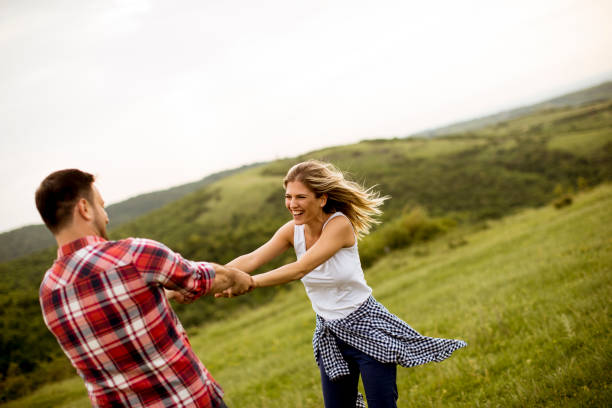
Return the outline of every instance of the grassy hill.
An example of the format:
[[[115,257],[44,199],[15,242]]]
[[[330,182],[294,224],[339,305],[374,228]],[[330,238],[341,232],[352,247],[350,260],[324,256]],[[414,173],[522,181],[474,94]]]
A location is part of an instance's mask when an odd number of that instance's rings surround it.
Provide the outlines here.
[[[174,187],[164,190],[143,194],[115,204],[109,205],[106,209],[110,219],[109,228],[113,229],[154,210],[161,208],[167,204],[175,201],[193,192],[201,189],[228,176],[259,165],[262,163],[253,163],[255,164],[246,165],[233,169],[217,172],[207,176],[198,181]]]
[[[167,189],[139,195],[124,201],[110,205],[106,209],[110,219],[109,231],[123,224],[147,213],[162,207],[171,202],[175,201],[192,192],[200,189],[231,174],[259,165],[261,163],[257,163],[215,173],[200,180]],[[0,262],[11,260],[54,246],[55,241],[52,235],[43,224],[27,226],[0,234]]]
[[[420,137],[428,137],[467,134],[476,131],[481,131],[485,128],[498,128],[507,126],[508,122],[520,117],[531,116],[538,116],[542,112],[582,106],[612,100],[612,80],[599,85],[564,95],[539,103],[475,119],[446,126],[412,135],[416,141]],[[145,194],[108,206],[107,211],[111,219],[110,230],[138,217],[160,208],[180,198],[228,175],[259,165],[257,163],[230,170],[219,172],[206,177],[201,180],[165,190]],[[42,224],[28,226],[0,234],[0,262],[18,258],[54,245],[54,241],[51,235]],[[440,145],[430,146],[424,151],[417,144],[409,147],[414,151],[414,157],[426,157],[440,153]],[[463,147],[474,146],[473,142],[449,144],[445,147],[450,152],[459,150]],[[574,141],[579,141],[583,135],[579,134],[574,137]],[[354,155],[362,154],[365,149],[359,149]]]
[[[529,210],[495,221],[489,221],[480,228],[458,229],[449,236],[388,255],[366,271],[366,278],[373,287],[375,297],[425,335],[464,339],[470,345],[443,363],[398,370],[399,406],[467,407],[488,406],[520,407],[531,406],[607,406],[612,399],[611,320],[608,297],[612,289],[612,186],[608,184],[577,196],[571,206],[558,210],[552,206]],[[321,407],[322,403],[318,374],[310,344],[315,317],[299,282],[264,307],[248,310],[188,331],[195,350],[225,389],[228,405],[238,407]],[[28,397],[8,404],[3,407],[89,407],[82,380],[76,377],[46,386]],[[459,236],[465,244],[458,247],[448,244]]]
[[[288,217],[283,205],[282,177],[292,164],[310,157],[331,161],[352,174],[353,178],[368,185],[378,184],[378,190],[393,197],[385,206],[382,227],[359,243],[363,254],[371,254],[363,262],[369,266],[388,250],[411,243],[394,244],[394,235],[406,225],[425,225],[427,239],[444,232],[454,223],[460,228],[481,225],[527,208],[545,205],[557,198],[612,180],[612,100],[582,106],[544,110],[475,131],[431,139],[417,138],[366,141],[352,145],[332,147],[294,158],[276,161],[230,175],[113,230],[110,237],[142,236],[160,240],[189,258],[225,262],[262,244]],[[70,371],[54,339],[43,325],[37,295],[40,279],[54,258],[54,248],[0,264],[0,376],[0,400],[28,392],[48,379],[69,375]],[[186,327],[199,327],[213,319],[225,319],[245,308],[269,307],[270,303],[289,289],[271,288],[228,302],[216,302],[210,299],[199,300],[196,307],[175,307]],[[288,254],[273,265],[292,260],[292,255]],[[451,246],[462,246],[462,239],[456,239]]]

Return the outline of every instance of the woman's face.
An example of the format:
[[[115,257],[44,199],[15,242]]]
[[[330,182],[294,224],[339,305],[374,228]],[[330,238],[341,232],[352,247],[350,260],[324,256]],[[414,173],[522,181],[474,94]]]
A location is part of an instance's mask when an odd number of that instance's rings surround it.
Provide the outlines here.
[[[300,181],[292,181],[287,183],[286,187],[285,202],[286,207],[292,214],[295,224],[298,225],[304,224],[322,215],[324,206],[327,198],[325,194],[317,198],[313,192]]]

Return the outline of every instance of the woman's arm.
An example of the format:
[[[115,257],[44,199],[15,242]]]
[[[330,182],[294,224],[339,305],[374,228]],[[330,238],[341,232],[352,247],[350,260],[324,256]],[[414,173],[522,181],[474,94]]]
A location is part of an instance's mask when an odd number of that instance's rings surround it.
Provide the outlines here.
[[[253,276],[255,287],[262,287],[280,285],[295,280],[300,279],[315,268],[323,263],[333,256],[337,251],[344,247],[351,246],[354,242],[355,238],[353,229],[349,221],[344,217],[337,217],[329,222],[316,243],[297,261],[283,266],[268,272]]]
[[[290,221],[278,229],[271,239],[263,245],[252,252],[236,258],[227,264],[226,266],[234,267],[248,273],[251,273],[262,265],[268,262],[291,247],[293,232],[293,221]]]

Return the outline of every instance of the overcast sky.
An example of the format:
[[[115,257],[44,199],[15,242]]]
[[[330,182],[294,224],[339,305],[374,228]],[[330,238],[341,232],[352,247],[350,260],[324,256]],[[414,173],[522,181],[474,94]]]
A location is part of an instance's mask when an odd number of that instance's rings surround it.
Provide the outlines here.
[[[197,180],[211,173],[249,163],[297,155],[318,148],[372,138],[405,136],[422,130],[534,102],[612,78],[612,0],[426,1],[296,1],[276,0],[242,1],[52,0],[3,0],[0,4],[0,174],[1,183],[0,232],[40,221],[33,202],[33,192],[47,173],[74,166],[98,175],[98,186],[108,204],[140,194]]]

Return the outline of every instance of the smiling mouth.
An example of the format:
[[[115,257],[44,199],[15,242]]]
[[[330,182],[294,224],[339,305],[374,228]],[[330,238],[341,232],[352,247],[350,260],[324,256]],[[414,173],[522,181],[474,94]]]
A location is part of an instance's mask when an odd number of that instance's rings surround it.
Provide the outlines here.
[[[305,212],[301,211],[291,211],[293,216],[298,216],[303,214]]]

